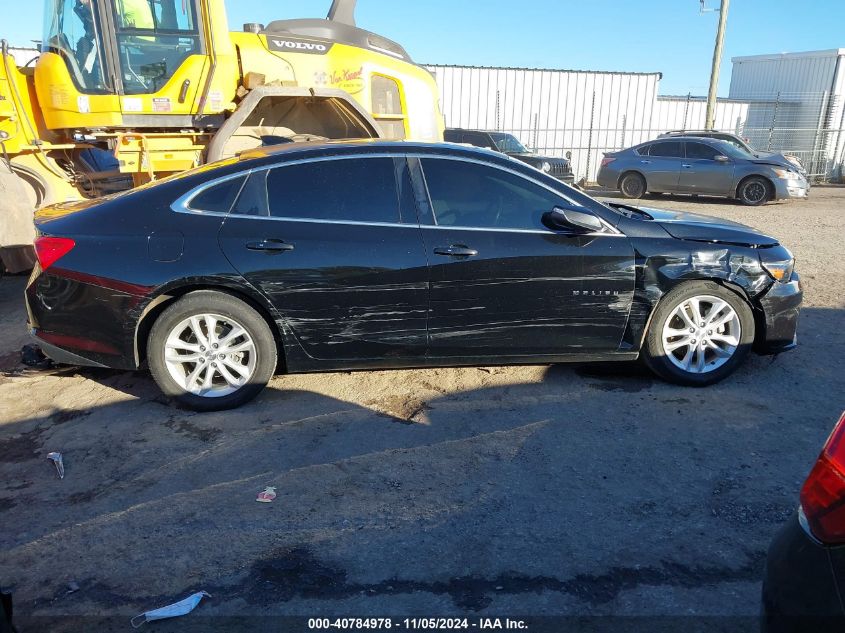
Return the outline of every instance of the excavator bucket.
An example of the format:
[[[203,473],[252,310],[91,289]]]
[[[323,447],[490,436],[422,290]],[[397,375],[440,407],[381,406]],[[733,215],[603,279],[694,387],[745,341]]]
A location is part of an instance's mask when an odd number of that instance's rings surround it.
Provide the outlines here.
[[[381,138],[380,129],[374,118],[345,92],[338,89],[314,89],[290,87],[259,86],[251,91],[240,104],[237,110],[218,130],[208,147],[206,161],[211,162],[231,157],[251,149],[288,142],[299,142],[311,140]]]

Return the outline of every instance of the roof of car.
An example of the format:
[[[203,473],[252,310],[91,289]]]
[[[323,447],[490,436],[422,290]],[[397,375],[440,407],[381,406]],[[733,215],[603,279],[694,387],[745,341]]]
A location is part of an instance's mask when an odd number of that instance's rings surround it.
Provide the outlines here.
[[[724,135],[737,136],[736,134],[729,132],[724,132],[716,130],[673,130],[665,133],[665,135],[686,136],[707,136],[715,134],[720,134]]]
[[[501,157],[501,154],[482,148],[460,144],[443,142],[396,141],[377,139],[358,139],[356,140],[341,140],[288,143],[258,148],[243,152],[239,157],[241,161],[302,154],[333,155],[337,154],[385,152],[390,153],[430,153],[446,151],[450,153],[476,154],[482,154],[487,157]]]

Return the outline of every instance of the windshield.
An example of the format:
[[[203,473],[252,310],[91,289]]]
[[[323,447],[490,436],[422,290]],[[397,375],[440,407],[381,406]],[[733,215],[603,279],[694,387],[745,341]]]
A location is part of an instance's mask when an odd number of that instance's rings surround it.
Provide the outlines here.
[[[737,146],[736,144],[726,141],[717,140],[713,142],[721,152],[730,158],[747,160],[756,158],[756,155],[744,149]]]
[[[724,139],[719,139],[727,142],[733,146],[751,153],[756,153],[748,144],[737,138],[726,138]]]
[[[512,134],[499,133],[491,132],[490,135],[499,151],[505,153],[530,153],[528,149],[523,145]]]

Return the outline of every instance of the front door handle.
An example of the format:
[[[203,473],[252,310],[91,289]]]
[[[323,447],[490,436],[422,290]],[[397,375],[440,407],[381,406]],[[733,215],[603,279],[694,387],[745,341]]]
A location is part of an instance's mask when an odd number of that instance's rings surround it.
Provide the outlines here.
[[[690,164],[682,164],[682,168],[691,169],[692,167],[692,165]]]
[[[478,255],[478,251],[465,246],[466,245],[451,245],[447,247],[438,247],[434,249],[434,253],[440,255],[454,257],[470,257]]]
[[[267,239],[259,241],[247,243],[246,248],[253,251],[261,251],[271,253],[277,253],[295,250],[294,249],[294,245],[277,239]]]
[[[641,164],[651,164],[651,161],[649,160],[640,160]]]

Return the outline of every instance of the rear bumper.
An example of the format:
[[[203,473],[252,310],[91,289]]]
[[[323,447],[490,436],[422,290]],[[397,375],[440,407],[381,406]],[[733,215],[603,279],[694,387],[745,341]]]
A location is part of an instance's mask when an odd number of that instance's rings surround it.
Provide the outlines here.
[[[33,338],[40,348],[43,353],[57,364],[83,366],[92,367],[105,368],[108,366],[51,344],[42,339],[33,330],[32,334]]]
[[[788,283],[777,282],[758,300],[762,313],[757,325],[763,330],[756,336],[755,351],[762,354],[776,354],[794,348],[797,344],[797,333],[800,309],[803,298],[803,293],[800,276],[795,272]]]
[[[79,274],[52,268],[45,273],[36,265],[26,290],[25,297],[30,332],[47,356],[59,363],[118,369],[136,369],[138,365],[135,350],[135,329],[145,298],[114,287],[106,287],[80,279]]]
[[[618,184],[618,174],[613,173],[606,169],[600,169],[596,181],[599,186],[609,189],[616,189]]]
[[[807,534],[800,524],[797,512],[789,520],[775,537],[769,549],[762,593],[762,633],[831,633],[845,631],[845,619],[832,567],[830,549],[819,544]]]

